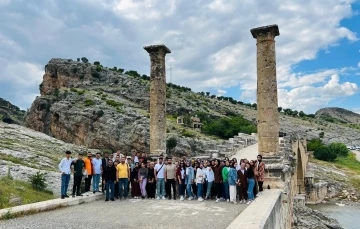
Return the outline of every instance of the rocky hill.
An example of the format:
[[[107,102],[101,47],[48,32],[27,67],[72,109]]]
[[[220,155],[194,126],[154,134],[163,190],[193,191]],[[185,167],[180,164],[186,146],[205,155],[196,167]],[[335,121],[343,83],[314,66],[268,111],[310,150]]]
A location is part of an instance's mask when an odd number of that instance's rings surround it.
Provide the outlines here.
[[[92,148],[122,149],[127,153],[134,149],[147,152],[149,148],[149,76],[141,75],[134,71],[129,71],[124,74],[122,69],[104,67],[98,62],[91,64],[86,61],[76,61],[65,59],[52,59],[45,67],[45,73],[39,89],[41,94],[33,103],[25,119],[25,125],[30,128],[47,134],[63,141]],[[194,130],[176,122],[176,116],[201,114],[203,118],[211,118],[233,116],[242,116],[256,125],[256,110],[239,102],[224,98],[217,98],[204,93],[194,93],[188,88],[167,84],[167,127],[168,137],[174,137],[178,139],[178,146],[174,151],[179,154],[189,154],[193,152],[200,154],[206,151],[206,145],[211,141],[216,144],[222,144],[219,139]],[[308,138],[322,137],[325,142],[338,142],[360,144],[360,130],[340,123],[333,123],[308,117],[293,117],[280,113],[281,132],[299,132],[306,134]]]
[[[325,121],[333,122],[353,124],[360,124],[360,114],[341,108],[333,107],[329,107],[327,108],[323,108],[319,110],[315,113],[315,117],[318,119],[327,120]]]
[[[0,99],[0,120],[2,120],[4,122],[11,124],[23,124],[23,122],[25,115],[25,111],[5,100],[1,98]]]

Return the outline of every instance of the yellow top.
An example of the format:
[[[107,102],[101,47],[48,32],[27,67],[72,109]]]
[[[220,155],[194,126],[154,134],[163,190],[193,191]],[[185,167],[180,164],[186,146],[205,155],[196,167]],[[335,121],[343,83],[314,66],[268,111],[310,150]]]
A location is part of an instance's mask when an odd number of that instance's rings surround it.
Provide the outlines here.
[[[120,163],[119,163],[116,168],[118,173],[118,177],[119,179],[122,178],[129,178],[128,170],[129,168],[127,164],[125,162],[124,164]]]

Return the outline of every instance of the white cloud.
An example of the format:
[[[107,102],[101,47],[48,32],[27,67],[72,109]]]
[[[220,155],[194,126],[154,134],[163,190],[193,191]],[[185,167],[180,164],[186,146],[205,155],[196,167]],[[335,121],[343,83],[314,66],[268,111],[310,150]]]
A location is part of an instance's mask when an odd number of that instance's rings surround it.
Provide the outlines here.
[[[357,66],[358,66],[359,69],[360,67],[360,61]]]
[[[227,93],[225,92],[227,91],[220,89],[218,89],[217,92],[217,96],[221,96]]]

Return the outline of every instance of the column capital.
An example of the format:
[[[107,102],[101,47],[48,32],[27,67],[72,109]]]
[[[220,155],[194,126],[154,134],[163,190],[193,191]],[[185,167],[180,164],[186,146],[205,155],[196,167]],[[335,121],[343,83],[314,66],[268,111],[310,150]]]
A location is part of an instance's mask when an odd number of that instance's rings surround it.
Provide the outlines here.
[[[252,34],[253,38],[257,39],[259,37],[268,37],[269,35],[273,37],[278,36],[280,35],[278,25],[274,24],[275,25],[270,25],[254,28],[250,30],[251,34]]]
[[[163,44],[158,44],[160,45],[153,45],[145,46],[144,49],[150,54],[152,53],[163,52],[164,54],[171,53],[171,50],[168,48]]]

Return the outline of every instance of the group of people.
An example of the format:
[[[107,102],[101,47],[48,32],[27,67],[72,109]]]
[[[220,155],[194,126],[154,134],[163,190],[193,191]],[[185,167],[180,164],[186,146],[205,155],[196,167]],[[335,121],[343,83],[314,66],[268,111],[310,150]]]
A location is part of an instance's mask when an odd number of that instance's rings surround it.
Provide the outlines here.
[[[164,159],[162,156],[155,160],[148,158],[146,154],[137,153],[126,157],[118,150],[111,158],[108,153],[104,153],[102,159],[100,153],[96,153],[94,158],[93,153],[88,153],[85,159],[81,153],[76,159],[71,159],[71,151],[66,151],[66,157],[60,161],[59,168],[62,174],[61,179],[61,198],[68,198],[67,192],[71,173],[74,173],[74,183],[71,197],[82,196],[81,187],[82,178],[85,177],[85,186],[84,191],[89,192],[92,181],[92,193],[103,192],[106,194],[105,201],[115,201],[115,199],[126,199],[131,188],[131,195],[133,198],[168,199],[176,199],[178,196],[181,201],[186,199],[191,200],[196,199],[199,201],[214,199],[218,202],[222,200],[236,204],[239,202],[249,204],[258,196],[262,194],[265,169],[265,165],[260,154],[257,156],[257,160],[252,160],[242,159],[238,162],[236,158],[230,159],[188,160],[184,157],[174,162],[170,157]],[[101,192],[99,186],[100,182],[101,177]]]

